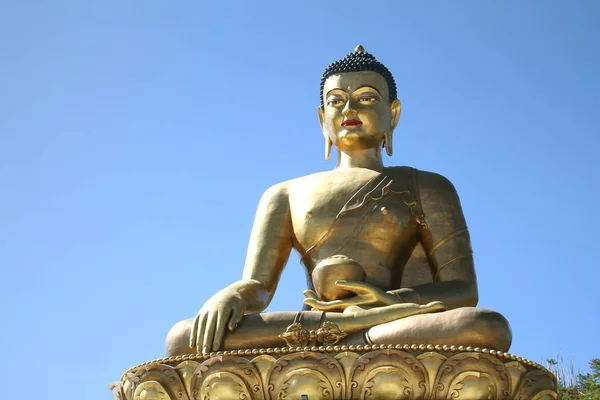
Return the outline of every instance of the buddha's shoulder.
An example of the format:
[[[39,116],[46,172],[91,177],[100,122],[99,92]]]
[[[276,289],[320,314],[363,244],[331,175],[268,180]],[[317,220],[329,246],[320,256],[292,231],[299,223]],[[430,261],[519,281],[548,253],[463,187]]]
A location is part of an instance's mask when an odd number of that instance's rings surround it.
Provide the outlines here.
[[[337,175],[337,171],[323,171],[295,178],[272,185],[265,193],[265,195],[274,195],[278,196],[287,194],[293,190],[304,189],[308,187],[313,187],[319,185],[319,183],[333,179]]]
[[[325,171],[315,173],[295,178],[282,182],[276,184],[267,189],[264,196],[276,197],[285,196],[292,192],[299,193],[308,193],[314,190],[318,190],[323,187],[327,187],[344,185],[350,182],[366,182],[378,176],[379,172],[371,170],[359,168],[349,168],[349,169]]]
[[[367,182],[376,178],[380,175],[380,172],[364,168],[345,168],[319,172],[299,177],[280,184],[290,190],[299,190],[304,191],[311,188],[317,189],[323,186],[332,187],[349,185],[351,183],[358,184]]]
[[[412,180],[419,186],[423,186],[434,187],[438,186],[445,187],[452,184],[449,179],[440,173],[423,170],[408,166],[392,166],[385,168],[385,174],[391,178],[401,181]]]
[[[455,190],[454,186],[450,180],[442,174],[434,172],[414,169],[416,177],[416,183],[419,189],[419,190],[440,191],[449,191],[454,192]]]
[[[306,193],[319,187],[326,186],[336,186],[345,181],[347,183],[349,178],[356,184],[360,184],[365,183],[376,178],[382,174],[393,180],[397,184],[403,186],[409,186],[416,185],[419,189],[450,190],[455,190],[452,184],[446,177],[437,173],[421,170],[407,166],[394,166],[387,167],[381,172],[360,168],[356,168],[318,172],[289,180],[273,185],[265,192],[264,197],[279,198],[287,198],[292,191]]]

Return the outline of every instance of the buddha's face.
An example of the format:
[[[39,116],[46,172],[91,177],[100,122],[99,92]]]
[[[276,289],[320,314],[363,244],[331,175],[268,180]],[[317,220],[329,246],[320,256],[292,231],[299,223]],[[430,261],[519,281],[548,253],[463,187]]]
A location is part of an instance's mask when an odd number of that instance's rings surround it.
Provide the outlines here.
[[[342,151],[350,151],[380,147],[385,133],[394,130],[400,115],[400,102],[396,100],[390,104],[388,87],[385,78],[376,72],[368,71],[361,72],[349,72],[330,76],[325,82],[323,92],[323,108],[319,108],[319,116],[323,133],[327,137]]]

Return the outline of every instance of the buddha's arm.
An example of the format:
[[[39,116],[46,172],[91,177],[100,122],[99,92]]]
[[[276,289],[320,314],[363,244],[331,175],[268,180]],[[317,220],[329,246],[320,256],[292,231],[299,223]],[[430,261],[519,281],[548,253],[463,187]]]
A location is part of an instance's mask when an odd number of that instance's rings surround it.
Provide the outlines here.
[[[190,333],[189,346],[204,353],[219,350],[226,328],[233,332],[244,315],[259,313],[267,307],[273,296],[280,276],[292,247],[291,224],[286,186],[281,184],[267,190],[260,201],[251,235],[242,281],[235,282],[212,296],[204,305],[194,319]]]
[[[286,184],[279,184],[268,189],[262,197],[258,207],[250,238],[242,280],[234,284],[246,303],[246,314],[254,314],[262,311],[268,306],[274,294],[282,272],[289,257],[292,247],[292,229],[289,202]]]
[[[449,309],[468,306],[475,306],[478,301],[478,292],[470,239],[465,220],[458,196],[451,182],[442,176],[432,173],[418,171],[417,178],[418,191],[425,224],[420,224],[419,231],[420,241],[427,255],[434,277],[434,282],[413,287],[393,291],[406,302],[416,302],[424,304],[434,301],[443,301]]]

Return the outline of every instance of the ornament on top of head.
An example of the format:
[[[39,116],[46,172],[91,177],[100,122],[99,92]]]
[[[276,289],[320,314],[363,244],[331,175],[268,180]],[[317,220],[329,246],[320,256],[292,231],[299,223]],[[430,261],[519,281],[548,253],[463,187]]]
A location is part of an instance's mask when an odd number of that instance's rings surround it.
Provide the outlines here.
[[[330,64],[325,70],[322,76],[320,84],[320,106],[324,107],[323,96],[323,90],[325,82],[328,77],[342,73],[349,72],[371,71],[379,73],[387,82],[389,93],[389,101],[392,102],[397,99],[397,91],[395,81],[390,71],[370,53],[366,52],[362,45],[357,45],[353,52],[349,53],[341,59]]]

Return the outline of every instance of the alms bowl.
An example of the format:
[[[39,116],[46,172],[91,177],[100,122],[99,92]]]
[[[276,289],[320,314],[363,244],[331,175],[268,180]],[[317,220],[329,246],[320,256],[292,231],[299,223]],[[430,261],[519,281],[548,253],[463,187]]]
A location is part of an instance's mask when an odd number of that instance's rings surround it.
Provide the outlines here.
[[[316,292],[322,300],[329,301],[347,298],[353,295],[353,293],[343,289],[338,288],[334,283],[339,280],[354,281],[363,281],[365,278],[365,271],[359,263],[349,257],[341,255],[335,255],[320,261],[312,272],[312,278],[314,287]]]

